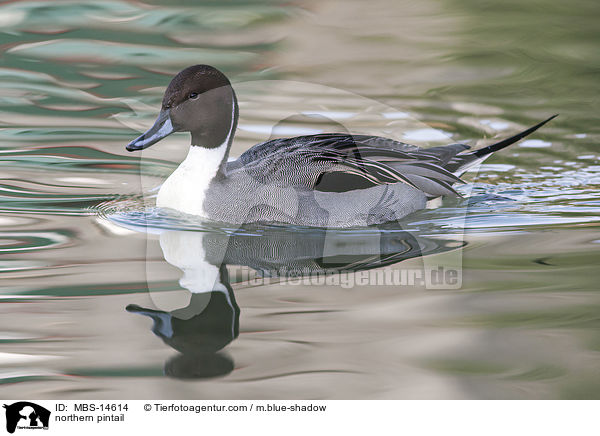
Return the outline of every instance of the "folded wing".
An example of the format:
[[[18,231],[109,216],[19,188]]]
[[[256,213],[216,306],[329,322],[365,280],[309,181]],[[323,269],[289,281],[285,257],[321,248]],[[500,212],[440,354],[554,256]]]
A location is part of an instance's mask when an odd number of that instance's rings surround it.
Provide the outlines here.
[[[460,179],[442,167],[456,154],[467,149],[467,145],[457,144],[444,147],[425,149],[385,138],[360,135],[336,134],[320,134],[284,139],[276,139],[257,145],[240,156],[241,167],[263,183],[276,183],[285,186],[297,186],[325,192],[345,192],[358,189],[364,189],[382,184],[405,183],[424,192],[430,197],[436,197],[442,195],[458,195],[451,185],[455,183],[463,183]]]

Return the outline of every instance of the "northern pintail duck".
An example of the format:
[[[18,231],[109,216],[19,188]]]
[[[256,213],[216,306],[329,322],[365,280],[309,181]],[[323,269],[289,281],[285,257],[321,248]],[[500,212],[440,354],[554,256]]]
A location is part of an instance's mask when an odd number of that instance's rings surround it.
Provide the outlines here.
[[[238,120],[238,106],[235,93],[227,76],[209,65],[196,65],[184,69],[175,76],[166,89],[158,119],[149,130],[126,146],[129,151],[141,150],[178,131],[191,133],[191,147],[186,158],[164,183],[158,192],[157,205],[213,220],[235,224],[254,222],[271,222],[320,227],[348,227],[378,224],[396,220],[425,207],[428,201],[444,195],[459,195],[452,186],[463,181],[459,177],[470,167],[484,160],[494,152],[514,143],[536,130],[556,115],[514,136],[478,150],[467,151],[470,147],[462,143],[430,148],[421,148],[383,137],[337,133],[318,134],[271,140],[255,145],[233,161],[227,161]]]

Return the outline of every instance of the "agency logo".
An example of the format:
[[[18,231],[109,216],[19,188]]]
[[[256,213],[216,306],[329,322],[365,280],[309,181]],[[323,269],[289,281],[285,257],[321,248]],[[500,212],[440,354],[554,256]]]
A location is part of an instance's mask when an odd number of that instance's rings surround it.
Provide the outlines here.
[[[8,405],[4,404],[3,406],[6,410],[6,428],[9,433],[14,433],[16,429],[48,429],[49,421],[51,412],[43,407],[31,402],[21,401]]]

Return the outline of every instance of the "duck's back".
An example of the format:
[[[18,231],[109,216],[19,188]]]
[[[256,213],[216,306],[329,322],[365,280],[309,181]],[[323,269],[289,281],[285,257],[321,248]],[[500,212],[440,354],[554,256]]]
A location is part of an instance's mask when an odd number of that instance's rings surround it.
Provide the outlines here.
[[[458,179],[435,163],[447,162],[451,155],[468,148],[463,145],[453,147],[438,156],[415,146],[380,137],[342,134],[322,134],[272,140],[256,145],[241,155],[238,160],[227,163],[224,177],[213,181],[204,204],[206,214],[214,219],[237,223],[263,221],[326,227],[348,227],[377,224],[397,219],[424,207],[428,198],[455,192],[449,185]]]

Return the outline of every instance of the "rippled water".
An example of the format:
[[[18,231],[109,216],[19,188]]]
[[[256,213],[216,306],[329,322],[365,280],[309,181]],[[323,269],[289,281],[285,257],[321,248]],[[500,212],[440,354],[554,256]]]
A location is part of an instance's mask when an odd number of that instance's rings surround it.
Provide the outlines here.
[[[232,2],[9,2],[0,4],[0,271],[2,278],[0,333],[0,379],[7,398],[598,398],[600,358],[598,268],[600,257],[600,193],[598,73],[600,69],[598,11],[595,2],[513,1],[491,4],[467,0],[446,2],[238,1]],[[126,153],[123,146],[152,122],[170,75],[196,62],[216,65],[231,77],[240,100],[241,120],[232,155],[266,138],[339,129],[389,136],[427,146],[459,141],[480,145],[513,133],[557,112],[561,116],[526,140],[498,154],[465,178],[470,182],[459,189],[466,197],[414,215],[402,227],[333,232],[273,226],[238,229],[197,222],[151,209],[156,188],[186,154],[185,135],[176,135],[139,155]],[[423,285],[363,285],[353,271],[401,271],[433,264],[443,257],[462,264],[461,289],[429,290]],[[186,287],[201,286],[217,269],[200,270],[201,262],[179,269],[183,241],[210,246],[205,263],[230,265],[221,292],[190,295]],[[326,273],[351,283],[298,282],[298,277]]]

